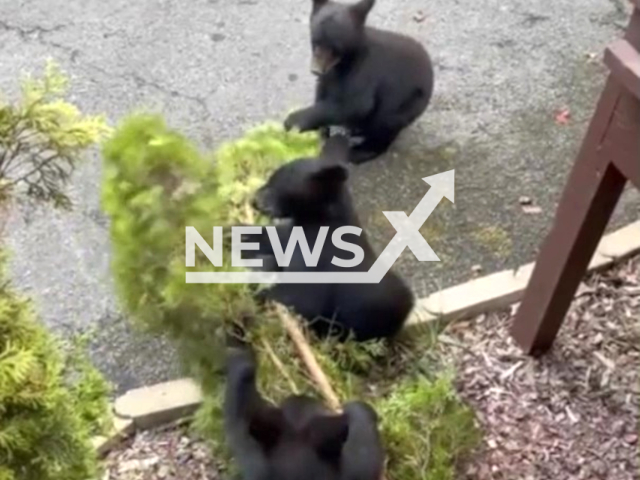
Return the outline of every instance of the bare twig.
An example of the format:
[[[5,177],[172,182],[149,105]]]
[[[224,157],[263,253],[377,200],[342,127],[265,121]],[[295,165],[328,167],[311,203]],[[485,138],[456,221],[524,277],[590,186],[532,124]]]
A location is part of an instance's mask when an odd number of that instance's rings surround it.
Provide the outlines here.
[[[280,305],[275,305],[276,310],[284,326],[292,340],[300,356],[317,386],[331,409],[337,412],[341,411],[341,403],[337,396],[324,372],[318,363],[302,331],[296,322],[285,308]]]
[[[12,145],[8,145],[4,151],[0,163],[0,177],[6,177],[10,166],[14,160],[18,157],[23,145],[20,141],[16,141],[15,148],[12,152]]]
[[[281,321],[295,345],[298,352],[309,373],[332,410],[341,411],[341,404],[331,385],[316,359],[302,332],[295,320],[291,316],[287,309],[279,305],[275,305],[276,310]],[[255,223],[255,215],[250,205],[245,202],[244,209],[244,220],[250,224]],[[266,340],[262,340],[268,353],[273,352]],[[274,355],[269,354],[273,359]]]
[[[21,182],[25,181],[32,175],[36,173],[40,173],[42,177],[42,172],[44,168],[48,166],[51,162],[61,157],[57,154],[53,154],[53,155],[45,159],[25,174],[15,179],[10,181],[6,186],[10,187]]]
[[[271,360],[282,375],[288,382],[292,391],[296,394],[300,393],[293,379],[289,374],[286,368],[277,356],[273,350],[268,342],[263,337],[262,341],[263,347],[267,353]]]

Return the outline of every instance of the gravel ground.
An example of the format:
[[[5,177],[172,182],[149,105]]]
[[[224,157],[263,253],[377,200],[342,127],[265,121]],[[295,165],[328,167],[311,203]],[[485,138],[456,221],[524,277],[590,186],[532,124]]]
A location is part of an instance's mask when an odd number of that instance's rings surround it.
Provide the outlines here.
[[[640,478],[638,442],[638,419],[640,408],[640,256],[611,271],[589,278],[580,288],[552,351],[539,360],[524,357],[508,335],[512,312],[483,315],[472,321],[458,324],[449,328],[446,351],[457,358],[459,388],[462,395],[474,408],[485,433],[482,449],[467,470],[467,479],[580,480],[585,479],[631,480]]]
[[[640,479],[638,443],[638,418],[640,410],[640,255],[605,273],[592,276],[581,286],[553,349],[539,360],[524,356],[511,340],[508,331],[515,306],[508,312],[493,313],[451,325],[441,337],[440,349],[445,358],[452,358],[458,367],[458,391],[475,410],[484,435],[483,444],[463,470],[461,478],[477,480],[633,480]],[[183,428],[170,428],[140,434],[111,453],[106,461],[108,472],[103,480],[202,480],[219,479],[218,469],[203,443],[190,438]]]
[[[116,449],[111,451],[105,460],[106,471],[102,480],[211,480],[219,478],[217,466],[204,442],[193,438],[185,426],[172,426],[142,432],[122,444]]]

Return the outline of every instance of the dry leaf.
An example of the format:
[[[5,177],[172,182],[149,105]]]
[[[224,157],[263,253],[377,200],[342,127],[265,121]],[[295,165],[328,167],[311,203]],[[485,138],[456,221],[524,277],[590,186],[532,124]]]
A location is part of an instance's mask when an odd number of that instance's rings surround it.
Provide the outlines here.
[[[569,109],[567,108],[563,108],[563,109],[557,112],[555,116],[555,122],[561,125],[564,125],[568,123],[571,115]]]

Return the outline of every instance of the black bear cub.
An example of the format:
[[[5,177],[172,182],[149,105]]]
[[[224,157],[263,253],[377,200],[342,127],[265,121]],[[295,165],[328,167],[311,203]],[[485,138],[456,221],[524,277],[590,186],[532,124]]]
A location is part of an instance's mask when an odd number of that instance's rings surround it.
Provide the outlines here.
[[[362,137],[362,142],[351,149],[350,162],[362,163],[373,159],[386,151],[402,130],[414,122],[426,109],[431,99],[434,83],[432,62],[428,53],[422,45],[410,37],[366,26],[366,19],[376,0],[361,0],[357,3],[349,5],[328,0],[314,0],[310,19],[311,43],[313,60],[312,71],[318,76],[314,105],[291,114],[285,121],[285,129],[296,127],[301,131],[318,130],[325,134],[331,126],[346,128],[352,136]]]
[[[347,137],[335,135],[327,139],[318,158],[301,158],[284,165],[274,172],[263,187],[257,191],[254,202],[255,208],[272,219],[284,219],[286,223],[275,226],[281,250],[285,252],[290,241],[295,245],[289,264],[278,269],[287,272],[367,272],[378,258],[364,232],[342,234],[342,240],[361,248],[362,260],[356,265],[338,266],[334,262],[355,260],[355,247],[339,248],[340,244],[333,239],[334,231],[345,226],[362,228],[354,208],[347,183],[349,170],[345,162],[350,150]],[[361,284],[338,283],[302,284],[277,283],[260,292],[262,298],[280,303],[292,309],[308,322],[311,329],[320,336],[331,335],[343,340],[351,334],[356,341],[393,337],[400,331],[413,307],[414,298],[410,288],[390,269],[379,283]],[[265,228],[259,235],[244,235],[247,242],[258,242],[259,248],[246,256],[268,256],[272,265],[275,250]],[[293,228],[301,231],[311,253],[317,248],[318,255],[316,265],[307,265]],[[322,227],[325,227],[324,244],[316,247]]]
[[[256,360],[250,347],[229,349],[227,363],[227,379],[224,403],[224,426],[226,439],[244,480],[380,480],[384,464],[384,452],[378,429],[378,416],[368,404],[361,402],[350,402],[344,405],[342,414],[331,413],[318,400],[305,396],[290,396],[279,406],[274,406],[263,399],[256,387]]]

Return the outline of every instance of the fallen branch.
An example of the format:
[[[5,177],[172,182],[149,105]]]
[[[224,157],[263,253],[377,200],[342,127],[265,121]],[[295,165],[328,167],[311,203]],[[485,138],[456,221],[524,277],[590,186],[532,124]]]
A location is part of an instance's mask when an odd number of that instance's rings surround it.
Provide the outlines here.
[[[284,307],[280,305],[275,305],[276,310],[280,319],[292,340],[301,358],[313,380],[316,384],[331,409],[337,412],[341,411],[341,403],[331,385],[327,377],[317,361],[302,331],[296,321]]]
[[[337,412],[342,410],[340,401],[324,372],[317,361],[302,331],[296,321],[285,307],[275,304],[274,306],[279,317],[295,346],[312,379],[316,384],[331,409]],[[277,368],[286,373],[286,371],[266,340],[263,340],[263,345]],[[249,224],[255,224],[255,215],[250,205],[245,202],[244,209],[244,221]],[[285,375],[292,385],[295,393],[295,384],[289,376]]]

